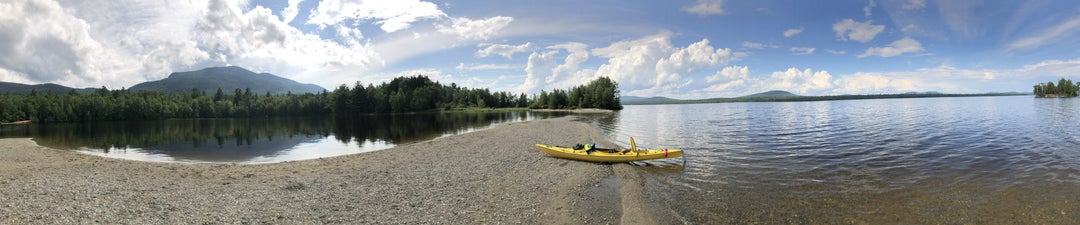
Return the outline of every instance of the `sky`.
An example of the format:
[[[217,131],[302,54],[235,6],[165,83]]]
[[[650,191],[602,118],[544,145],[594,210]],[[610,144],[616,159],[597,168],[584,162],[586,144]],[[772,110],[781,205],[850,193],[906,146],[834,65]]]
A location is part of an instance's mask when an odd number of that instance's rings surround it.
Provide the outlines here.
[[[208,0],[133,1],[129,0],[6,0],[0,3],[0,81],[32,84],[53,83],[74,87],[105,87],[116,89],[167,77],[171,73],[217,66],[239,66],[333,89],[342,84],[378,84],[400,76],[425,75],[441,83],[500,91],[535,94],[542,90],[565,89],[605,76],[618,82],[623,96],[661,96],[688,99],[740,96],[772,90],[783,90],[802,95],[877,94],[934,91],[949,93],[1030,92],[1033,84],[1065,78],[1080,80],[1080,24],[1080,1],[1009,1],[861,0],[843,1],[717,0],[653,1],[619,0],[572,1],[372,0],[290,0],[278,1]]]

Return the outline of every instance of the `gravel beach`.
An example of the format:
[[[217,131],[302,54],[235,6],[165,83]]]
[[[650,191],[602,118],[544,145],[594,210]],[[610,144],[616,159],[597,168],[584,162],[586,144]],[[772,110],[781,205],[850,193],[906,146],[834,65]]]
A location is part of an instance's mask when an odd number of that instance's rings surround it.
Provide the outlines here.
[[[649,216],[640,209],[640,176],[632,166],[589,163],[549,157],[535,148],[535,142],[562,145],[593,142],[607,146],[614,146],[590,125],[565,118],[501,124],[485,130],[400,146],[387,150],[329,158],[269,164],[242,165],[157,163],[105,158],[39,146],[30,139],[0,139],[0,224],[175,224],[260,223],[280,224],[313,223],[387,224],[416,223],[475,224],[480,223],[575,224],[650,223]],[[614,180],[620,185],[600,185],[605,178]]]

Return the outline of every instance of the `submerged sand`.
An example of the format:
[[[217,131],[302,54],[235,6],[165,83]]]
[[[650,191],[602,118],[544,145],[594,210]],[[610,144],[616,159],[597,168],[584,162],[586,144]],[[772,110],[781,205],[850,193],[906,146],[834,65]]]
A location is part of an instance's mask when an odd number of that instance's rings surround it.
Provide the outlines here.
[[[601,223],[652,223],[648,212],[640,208],[640,175],[630,166],[591,163],[552,158],[537,150],[532,144],[543,143],[566,145],[577,143],[596,143],[614,146],[588,124],[562,118],[497,125],[490,129],[401,146],[381,151],[329,158],[269,164],[241,165],[157,163],[112,159],[37,146],[31,139],[0,139],[0,224],[44,223],[51,224],[120,223],[135,224],[269,223],[280,224],[311,223],[345,223],[354,224],[409,223],[488,224],[493,223],[566,224]],[[605,190],[600,181],[612,176],[619,177],[619,190]],[[597,193],[618,192],[615,199]]]

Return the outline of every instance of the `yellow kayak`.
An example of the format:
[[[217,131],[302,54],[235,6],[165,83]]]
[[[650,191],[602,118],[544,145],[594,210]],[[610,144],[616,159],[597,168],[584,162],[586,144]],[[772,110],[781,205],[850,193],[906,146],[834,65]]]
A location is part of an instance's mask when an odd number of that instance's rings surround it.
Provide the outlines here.
[[[636,145],[631,137],[631,149],[621,149],[612,151],[604,150],[588,151],[584,149],[577,150],[567,147],[555,146],[540,144],[535,144],[541,151],[555,157],[594,162],[625,162],[669,158],[677,158],[682,156],[682,151],[678,149],[636,149]]]

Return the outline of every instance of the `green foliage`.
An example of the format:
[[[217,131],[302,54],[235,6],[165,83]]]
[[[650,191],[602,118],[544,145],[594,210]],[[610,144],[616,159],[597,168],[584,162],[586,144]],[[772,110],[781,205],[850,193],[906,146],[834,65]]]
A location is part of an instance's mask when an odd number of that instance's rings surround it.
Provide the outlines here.
[[[352,89],[344,85],[340,86],[334,91],[333,98],[334,112],[340,116],[386,113],[395,113],[425,111],[441,109],[478,107],[479,108],[506,108],[526,104],[530,101],[523,94],[520,98],[505,92],[491,92],[487,89],[471,89],[460,87],[455,84],[445,85],[433,81],[424,75],[399,77],[375,87],[369,84],[366,88],[358,82]]]
[[[1033,93],[1038,97],[1077,97],[1080,93],[1080,82],[1074,83],[1070,79],[1061,78],[1056,85],[1053,81],[1044,83],[1037,84],[1033,86]]]
[[[36,122],[102,121],[109,120],[152,120],[174,118],[209,118],[323,115],[329,112],[329,107],[324,107],[330,102],[328,96],[309,93],[291,96],[279,95],[260,97],[243,92],[238,96],[228,96],[224,94],[215,101],[215,97],[201,95],[202,91],[192,90],[200,94],[181,93],[166,94],[149,91],[108,90],[103,88],[91,94],[70,93],[61,95],[51,93],[30,95],[12,95],[8,94],[0,96],[0,121],[32,120]]]
[[[560,109],[567,108],[590,108],[621,109],[616,83],[605,77],[569,90],[553,90],[550,95],[543,91],[538,99],[530,99],[524,94],[516,95],[505,92],[492,92],[487,89],[468,89],[455,84],[443,85],[431,80],[425,76],[399,77],[377,86],[370,84],[365,86],[358,82],[352,87],[341,85],[332,92],[312,93],[273,95],[269,92],[262,96],[254,94],[251,88],[235,89],[230,93],[218,88],[212,96],[199,89],[190,89],[190,91],[165,93],[152,91],[109,90],[103,87],[88,95],[69,91],[64,94],[56,94],[51,91],[41,94],[32,89],[29,95],[0,94],[0,122],[31,120],[39,122],[101,121],[110,120],[153,120],[175,118],[249,118],[291,116],[317,116],[336,115],[340,117],[349,117],[353,115],[411,112],[458,108],[505,108],[520,107]]]
[[[623,108],[621,104],[618,86],[616,82],[606,77],[601,77],[592,81],[585,85],[577,86],[567,90],[556,89],[549,93],[542,90],[540,94],[529,107],[535,109],[541,108],[552,109],[594,108],[617,110],[621,110]]]

